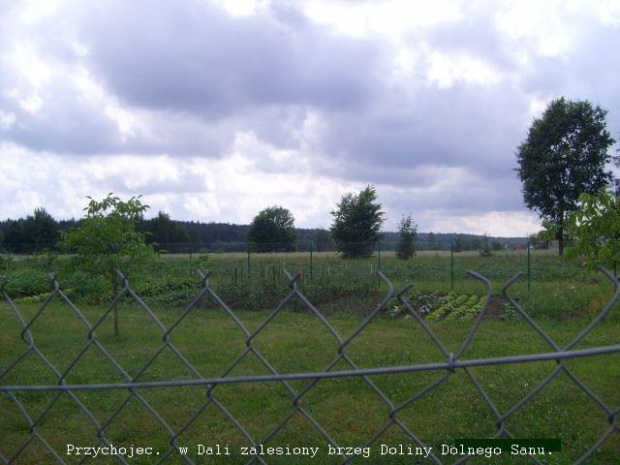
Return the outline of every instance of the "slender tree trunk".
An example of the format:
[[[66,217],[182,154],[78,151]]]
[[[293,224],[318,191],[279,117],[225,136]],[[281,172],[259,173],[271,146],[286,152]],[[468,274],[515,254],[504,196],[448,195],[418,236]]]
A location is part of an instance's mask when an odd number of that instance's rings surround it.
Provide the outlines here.
[[[564,218],[564,213],[563,210],[560,214],[559,226],[557,240],[558,238],[559,252],[559,256],[562,256],[564,252],[564,224],[563,226]]]
[[[115,284],[113,286],[113,309],[114,329],[114,333],[115,337],[120,335],[119,322],[119,313],[118,304],[115,300],[116,296],[118,292],[118,285],[115,280]]]

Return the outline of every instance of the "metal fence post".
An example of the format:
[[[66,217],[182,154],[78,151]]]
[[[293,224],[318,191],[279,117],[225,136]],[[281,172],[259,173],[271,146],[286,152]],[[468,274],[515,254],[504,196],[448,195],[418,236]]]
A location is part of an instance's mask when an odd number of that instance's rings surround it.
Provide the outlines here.
[[[528,292],[530,291],[531,283],[531,267],[530,250],[531,244],[530,239],[528,239],[527,244],[527,288]]]
[[[450,265],[451,285],[451,290],[454,290],[454,243],[452,243],[450,249]]]
[[[313,278],[313,253],[314,243],[311,239],[310,244],[310,279],[312,282]]]
[[[377,244],[378,256],[378,264],[377,269],[380,270],[381,270],[381,252],[380,243]]]

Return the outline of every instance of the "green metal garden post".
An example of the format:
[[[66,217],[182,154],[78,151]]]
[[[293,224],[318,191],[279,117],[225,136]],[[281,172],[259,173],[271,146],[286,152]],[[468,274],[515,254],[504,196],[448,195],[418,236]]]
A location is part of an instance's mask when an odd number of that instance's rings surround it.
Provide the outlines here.
[[[378,270],[381,270],[381,252],[380,243],[377,244],[378,256]]]
[[[310,279],[312,282],[313,278],[313,253],[314,243],[311,239],[310,244]]]
[[[250,251],[250,244],[248,241],[247,246],[247,265],[248,275],[248,279],[250,279],[251,274],[251,270]]]
[[[530,239],[528,239],[527,244],[527,287],[528,293],[530,290],[531,284],[531,269],[530,252],[530,248],[531,244]]]
[[[450,266],[451,274],[451,290],[454,290],[454,259],[453,255],[454,251],[454,244],[451,244],[450,251]]]

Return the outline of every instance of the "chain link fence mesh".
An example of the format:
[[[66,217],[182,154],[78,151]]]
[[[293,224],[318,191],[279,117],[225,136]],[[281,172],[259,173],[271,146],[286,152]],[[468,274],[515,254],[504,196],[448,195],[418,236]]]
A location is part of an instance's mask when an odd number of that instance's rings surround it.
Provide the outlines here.
[[[48,442],[40,427],[49,413],[58,403],[69,401],[88,419],[94,432],[93,442],[98,441],[102,447],[114,448],[107,431],[114,425],[121,422],[130,404],[138,404],[155,419],[165,434],[169,448],[153,462],[160,463],[178,462],[193,464],[195,460],[183,452],[180,437],[197,422],[205,410],[213,408],[234,427],[248,445],[256,448],[268,443],[297,418],[301,416],[324,441],[340,453],[339,463],[349,463],[359,458],[359,453],[347,453],[303,402],[323,379],[359,378],[372,391],[372,396],[386,407],[387,414],[381,426],[358,447],[362,448],[376,445],[388,431],[395,428],[419,448],[427,447],[414,428],[400,417],[400,413],[435,390],[458,372],[464,373],[494,418],[497,431],[491,438],[515,438],[507,424],[510,418],[544,390],[562,373],[607,416],[609,427],[574,463],[586,463],[601,446],[620,431],[618,420],[619,407],[611,406],[568,367],[567,361],[572,358],[598,356],[620,352],[620,344],[584,349],[575,349],[609,313],[620,297],[617,280],[607,270],[602,270],[614,287],[613,295],[593,321],[566,345],[560,345],[532,319],[508,292],[521,275],[516,275],[505,283],[500,292],[527,324],[531,326],[550,349],[546,352],[518,356],[466,359],[462,356],[475,339],[481,324],[488,312],[493,292],[492,282],[477,272],[467,271],[470,277],[485,284],[487,291],[485,306],[477,316],[467,337],[456,352],[449,351],[440,338],[413,307],[406,296],[412,285],[399,290],[379,271],[375,272],[387,289],[383,298],[348,337],[344,337],[298,288],[299,275],[286,274],[290,289],[266,319],[253,330],[247,327],[213,289],[209,273],[200,273],[203,287],[173,323],[166,326],[133,289],[127,276],[119,273],[123,287],[104,313],[93,323],[64,293],[55,277],[51,277],[53,290],[32,317],[26,318],[2,286],[0,292],[5,305],[0,314],[5,322],[9,316],[4,310],[8,310],[19,323],[24,350],[7,364],[0,367],[0,392],[19,413],[28,426],[24,440],[10,451],[0,449],[0,463],[28,463],[29,450],[41,447],[56,463],[67,463],[67,456]],[[430,338],[446,360],[438,363],[361,368],[347,350],[350,345],[394,299],[405,308],[409,316]],[[294,300],[313,315],[329,334],[337,348],[332,361],[319,372],[280,373],[257,346],[254,341]],[[217,377],[206,377],[175,344],[172,337],[185,319],[198,308],[199,301],[211,298],[242,334],[244,347],[233,362]],[[130,300],[146,313],[159,332],[159,346],[132,375],[118,355],[113,355],[96,333],[122,300]],[[251,383],[277,383],[286,391],[288,408],[281,420],[265,435],[258,436],[219,398],[218,387],[232,384],[241,385]],[[556,361],[556,368],[510,408],[501,410],[471,370],[476,367],[531,363],[538,361]],[[37,344],[31,330],[34,324],[50,311],[50,304],[54,299],[62,302],[80,322],[87,340],[75,356],[68,358],[62,369]],[[172,423],[144,393],[150,389],[204,387],[204,398],[199,407],[184,421]],[[376,376],[418,372],[438,372],[440,376],[424,387],[408,393],[405,400],[396,401],[376,383]],[[67,379],[88,353],[94,349],[113,369],[119,381],[111,383],[68,384]],[[10,385],[5,381],[29,357],[36,357],[53,375],[54,383],[34,385]],[[188,379],[145,381],[140,379],[164,353],[173,354],[177,363],[189,373]],[[123,394],[124,400],[102,421],[80,394],[95,391],[112,391]],[[231,375],[249,356],[259,361],[267,374]],[[43,391],[51,396],[42,409],[32,411],[23,394]],[[269,463],[269,458],[259,453],[247,458],[247,463]],[[437,464],[444,463],[438,453],[430,452],[426,460]],[[121,463],[134,463],[122,455],[114,455],[114,460]],[[535,456],[530,456],[531,463],[546,463]],[[453,463],[462,463],[472,458],[465,456]]]

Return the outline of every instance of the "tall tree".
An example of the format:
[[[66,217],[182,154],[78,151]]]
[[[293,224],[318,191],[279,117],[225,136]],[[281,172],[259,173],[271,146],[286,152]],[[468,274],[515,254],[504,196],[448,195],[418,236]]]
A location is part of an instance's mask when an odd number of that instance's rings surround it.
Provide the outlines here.
[[[437,240],[436,236],[432,231],[428,233],[427,240],[427,249],[430,250],[436,250],[441,248],[438,243]]]
[[[452,250],[455,252],[460,252],[465,249],[465,240],[461,234],[456,234],[454,238],[452,246]]]
[[[36,208],[33,214],[15,221],[10,221],[6,231],[4,241],[6,245],[16,252],[37,252],[42,250],[55,248],[58,238],[58,224],[50,214],[43,208]]]
[[[488,238],[487,233],[485,232],[481,241],[480,256],[485,257],[489,257],[493,255],[491,245]]]
[[[620,179],[616,175],[613,180],[614,192],[616,196],[620,197]],[[614,164],[616,168],[620,168],[620,148],[618,148],[615,152],[619,155],[612,156],[613,164]]]
[[[173,252],[178,251],[179,246],[182,246],[182,249],[185,250],[188,242],[188,233],[185,225],[179,223],[172,220],[168,214],[160,211],[156,217],[144,222],[141,226],[144,230],[150,234],[147,238],[147,243],[154,243],[157,249],[162,249]]]
[[[405,216],[403,215],[398,226],[398,231],[399,235],[396,253],[397,257],[404,260],[407,260],[411,258],[415,255],[415,239],[417,235],[417,225],[413,220],[411,215]]]
[[[248,241],[255,251],[260,252],[283,252],[295,250],[295,242],[297,239],[297,233],[294,227],[294,218],[291,212],[287,209],[280,206],[274,206],[262,210],[253,220],[250,226],[248,237]]]
[[[337,205],[337,209],[331,212],[334,219],[331,229],[332,236],[337,246],[337,250],[341,253],[343,258],[355,258],[366,257],[371,255],[380,239],[380,233],[384,214],[381,210],[382,206],[377,201],[376,189],[369,185],[358,194],[349,193],[343,196],[341,200]]]
[[[30,237],[32,238],[32,242],[38,250],[47,249],[52,249],[55,247],[59,237],[57,224],[54,218],[43,208],[36,208],[33,215],[26,218],[26,230],[30,232]]]
[[[202,244],[202,240],[200,234],[199,227],[195,223],[191,222],[187,227],[188,240],[190,245],[190,250],[193,252],[199,252],[201,248]]]
[[[596,194],[611,181],[611,173],[605,170],[605,165],[611,159],[607,150],[614,142],[606,128],[605,118],[607,111],[586,101],[569,101],[562,97],[551,102],[541,118],[535,119],[524,142],[518,147],[517,158],[519,166],[516,170],[523,185],[522,190],[527,207],[538,211],[541,218],[553,226],[555,235],[559,243],[559,255],[563,254],[565,234],[565,222],[567,214],[575,210],[580,195],[584,193]]]

